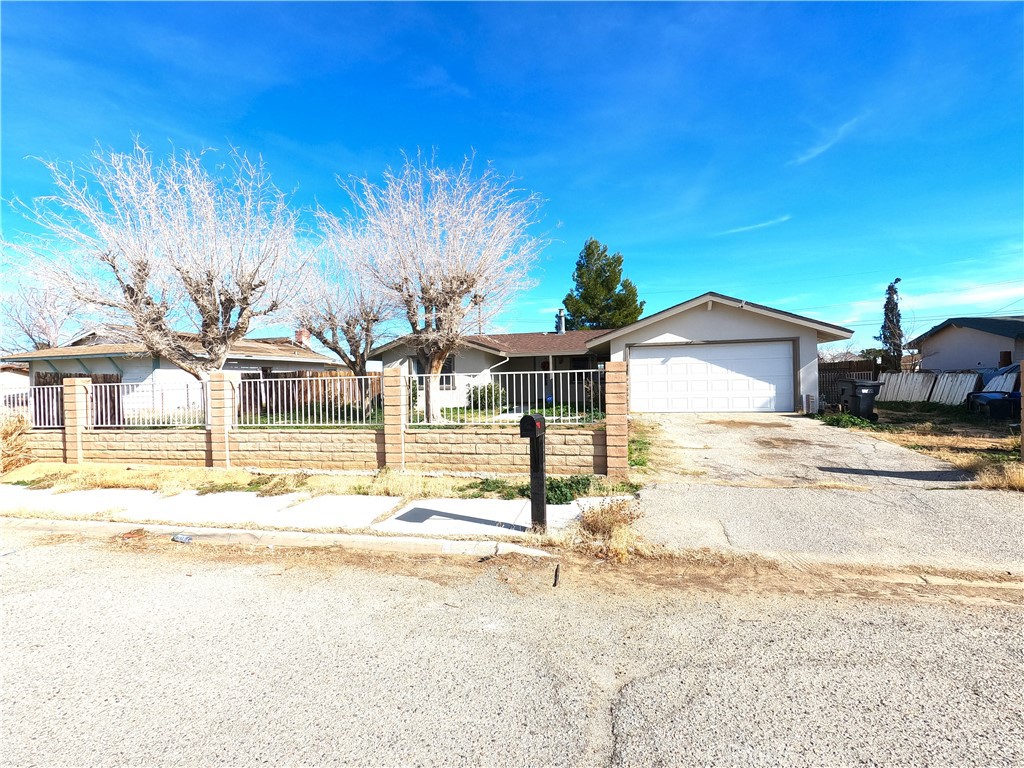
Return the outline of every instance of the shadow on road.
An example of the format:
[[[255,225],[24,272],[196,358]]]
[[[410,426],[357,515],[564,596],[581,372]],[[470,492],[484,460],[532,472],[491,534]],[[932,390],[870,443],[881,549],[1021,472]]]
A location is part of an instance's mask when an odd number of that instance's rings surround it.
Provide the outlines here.
[[[899,471],[881,470],[861,468],[839,467],[826,467],[820,466],[816,468],[823,472],[867,476],[889,477],[902,479],[938,482],[957,482],[970,480],[969,474],[959,470],[949,470]]]

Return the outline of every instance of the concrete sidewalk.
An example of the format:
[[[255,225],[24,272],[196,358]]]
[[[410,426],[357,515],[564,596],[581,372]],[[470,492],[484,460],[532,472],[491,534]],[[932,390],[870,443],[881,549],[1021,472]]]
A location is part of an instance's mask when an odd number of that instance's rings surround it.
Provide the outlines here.
[[[397,497],[365,496],[321,496],[310,498],[300,494],[262,497],[244,491],[201,495],[189,490],[173,496],[162,496],[150,490],[103,489],[57,493],[47,489],[36,490],[12,485],[0,485],[0,515],[134,523],[148,523],[255,530],[280,530],[323,533],[361,531],[410,536],[518,537],[531,532],[530,502],[525,500],[467,499],[428,499],[405,504]],[[602,501],[582,499],[567,505],[548,505],[548,530],[563,530],[579,517],[582,507]]]

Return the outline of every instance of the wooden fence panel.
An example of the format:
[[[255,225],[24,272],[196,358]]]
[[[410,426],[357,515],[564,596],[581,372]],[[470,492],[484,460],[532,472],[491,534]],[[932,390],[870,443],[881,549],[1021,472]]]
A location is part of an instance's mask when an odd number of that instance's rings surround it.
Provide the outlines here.
[[[927,402],[936,380],[936,374],[921,372],[887,372],[881,374],[880,379],[884,384],[878,396],[878,400],[896,402]]]
[[[943,373],[938,376],[930,397],[930,402],[940,403],[948,405],[961,405],[966,401],[967,395],[979,388],[981,379],[978,373]]]

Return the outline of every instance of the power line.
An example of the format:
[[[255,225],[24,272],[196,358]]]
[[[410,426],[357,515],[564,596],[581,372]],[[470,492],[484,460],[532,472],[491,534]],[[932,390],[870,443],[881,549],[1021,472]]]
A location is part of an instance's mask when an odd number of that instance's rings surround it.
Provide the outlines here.
[[[1016,313],[1006,313],[998,314],[1001,310],[1020,302],[1024,300],[1023,299],[1007,305],[993,312],[987,313],[974,313],[969,316],[978,317],[1019,317]],[[849,322],[844,324],[845,327],[855,328],[858,327],[866,327],[880,325],[881,320],[871,320],[869,321]],[[939,315],[916,317],[910,318],[914,322],[920,322],[940,320],[945,320],[951,317],[948,313],[943,315]],[[516,325],[536,326],[537,325],[551,325],[546,321],[538,320],[520,321],[516,321]]]

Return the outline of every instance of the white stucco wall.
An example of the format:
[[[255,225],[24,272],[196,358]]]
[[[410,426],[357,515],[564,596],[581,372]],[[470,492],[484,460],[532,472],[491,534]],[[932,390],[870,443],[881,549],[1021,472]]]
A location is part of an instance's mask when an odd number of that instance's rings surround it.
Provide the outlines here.
[[[90,373],[101,374],[122,374],[124,383],[140,383],[147,380],[154,370],[153,359],[149,356],[133,358],[117,358],[113,361],[109,358],[55,359],[47,361],[30,361],[30,371],[34,380],[34,375],[38,372],[54,372],[80,374],[87,377]]]
[[[922,356],[921,368],[931,370],[949,370],[987,368],[998,367],[1000,351],[1011,351],[1012,363],[1021,361],[1021,344],[1013,339],[969,328],[947,327],[922,342],[919,351]]]
[[[25,374],[6,370],[0,372],[0,390],[10,391],[11,390],[23,390],[29,386],[29,377]]]
[[[622,335],[610,341],[611,361],[628,361],[628,348],[633,345],[650,344],[681,344],[689,342],[748,341],[795,339],[798,376],[795,408],[802,408],[805,394],[812,394],[817,402],[818,392],[817,350],[818,339],[816,331],[805,326],[760,314],[748,309],[742,309],[712,302],[710,311],[706,303]]]

